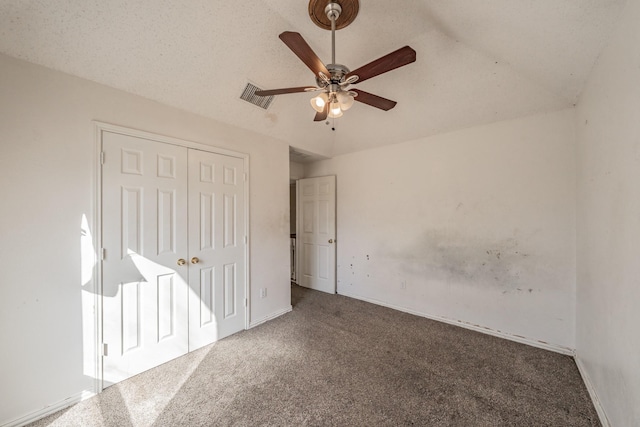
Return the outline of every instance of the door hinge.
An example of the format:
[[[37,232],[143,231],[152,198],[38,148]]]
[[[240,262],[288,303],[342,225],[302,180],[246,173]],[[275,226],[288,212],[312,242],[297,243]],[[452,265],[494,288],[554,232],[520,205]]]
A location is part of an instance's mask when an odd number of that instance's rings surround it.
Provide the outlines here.
[[[105,158],[105,154],[104,152],[100,152],[100,164],[104,164]]]
[[[107,343],[103,343],[102,354],[104,356],[108,356],[108,345]]]
[[[243,174],[244,180],[245,183],[247,180],[247,173],[245,173]]]
[[[244,239],[244,243],[247,244],[248,242],[248,238],[245,234]]]
[[[105,248],[101,248],[101,260],[103,260],[103,262],[106,258],[106,250]]]
[[[245,307],[248,307],[248,300],[249,299],[245,298],[244,303],[245,303]]]

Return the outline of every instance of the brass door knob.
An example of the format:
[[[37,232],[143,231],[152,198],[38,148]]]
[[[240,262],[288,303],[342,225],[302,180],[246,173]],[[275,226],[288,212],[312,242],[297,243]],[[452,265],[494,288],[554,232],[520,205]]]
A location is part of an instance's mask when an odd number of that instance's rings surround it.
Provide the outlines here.
[[[199,262],[199,258],[195,257],[194,256],[191,260],[192,265],[193,264],[197,264]]]
[[[186,264],[186,260],[181,258],[177,260],[177,265],[181,266]]]
[[[328,243],[332,244],[333,243],[333,239],[329,239],[328,242]]]

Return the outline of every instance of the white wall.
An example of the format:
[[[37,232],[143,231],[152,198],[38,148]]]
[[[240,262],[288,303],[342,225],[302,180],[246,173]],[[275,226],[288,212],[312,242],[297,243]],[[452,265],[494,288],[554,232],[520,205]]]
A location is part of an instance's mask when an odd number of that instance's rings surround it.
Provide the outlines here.
[[[85,215],[93,235],[95,188],[95,140],[93,119],[250,154],[251,320],[256,322],[290,308],[289,262],[289,203],[288,148],[287,144],[80,79],[0,55],[0,256],[5,267],[0,275],[0,396],[0,425],[68,398],[77,398],[82,391],[93,391],[94,363],[92,325],[83,324],[83,300],[92,301],[92,283],[83,286],[81,275],[81,221]],[[268,298],[260,299],[257,294],[260,287],[268,287]]]
[[[578,104],[576,125],[578,141],[578,235],[577,312],[577,359],[592,384],[612,426],[640,426],[640,137],[640,7],[640,1],[629,1],[614,33],[594,69]]]
[[[297,180],[303,178],[304,178],[304,164],[295,162],[290,162],[290,179],[293,180]]]
[[[306,177],[337,174],[337,262],[338,292],[423,314],[463,322],[534,342],[544,342],[556,347],[574,348],[575,292],[575,155],[574,110],[565,111],[508,121],[341,156],[305,166]]]

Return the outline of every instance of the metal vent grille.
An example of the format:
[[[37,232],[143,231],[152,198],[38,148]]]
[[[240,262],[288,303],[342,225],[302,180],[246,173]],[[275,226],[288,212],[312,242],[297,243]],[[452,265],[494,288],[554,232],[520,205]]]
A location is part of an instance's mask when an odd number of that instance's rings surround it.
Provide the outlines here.
[[[250,103],[262,108],[266,110],[270,105],[273,100],[274,96],[266,96],[266,97],[255,95],[256,91],[262,90],[262,89],[248,82],[240,98]]]

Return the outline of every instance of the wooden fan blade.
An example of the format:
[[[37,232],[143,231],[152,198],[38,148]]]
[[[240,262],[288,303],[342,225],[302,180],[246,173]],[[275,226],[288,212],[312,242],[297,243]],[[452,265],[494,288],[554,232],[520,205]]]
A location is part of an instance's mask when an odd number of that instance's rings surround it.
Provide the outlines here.
[[[348,73],[345,77],[346,79],[354,75],[359,77],[355,84],[384,73],[416,61],[416,52],[410,46],[406,46],[382,57],[359,68]]]
[[[278,36],[307,66],[316,76],[321,72],[330,77],[330,74],[326,67],[299,33],[295,32],[284,32]]]
[[[260,90],[255,92],[256,95],[261,96],[267,96],[283,94],[303,92],[314,91],[316,88],[313,86],[307,86],[303,87],[285,88],[280,89],[266,90]]]
[[[316,114],[314,118],[314,121],[323,121],[327,118],[328,114],[329,107],[329,103],[327,102],[322,112],[316,112]]]
[[[363,91],[358,89],[349,89],[358,94],[354,99],[358,101],[377,108],[387,111],[395,107],[397,102]]]

